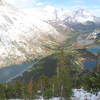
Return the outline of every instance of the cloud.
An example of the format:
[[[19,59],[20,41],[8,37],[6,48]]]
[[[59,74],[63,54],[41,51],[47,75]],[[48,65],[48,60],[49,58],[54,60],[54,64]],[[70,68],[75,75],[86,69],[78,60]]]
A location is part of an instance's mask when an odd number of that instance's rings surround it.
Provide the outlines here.
[[[33,6],[31,5],[36,3],[36,0],[4,0],[7,2],[17,7],[24,7]]]
[[[83,3],[83,0],[73,0],[74,3]]]
[[[50,4],[51,6],[47,6],[48,10],[53,11],[54,8],[52,6],[53,5],[55,4],[51,4],[49,1],[51,0],[45,0],[45,2],[40,2],[40,0],[4,0],[7,2],[17,7],[24,8],[32,8],[33,6],[36,7],[42,7],[47,5]],[[89,6],[85,5],[84,6],[84,2],[88,0],[70,0],[74,2],[70,2],[73,4],[69,6],[71,7],[68,7],[68,9],[77,9],[82,8],[87,10],[91,10],[95,15],[100,16],[100,6],[96,4],[92,5],[87,5]],[[96,1],[100,1],[100,0],[93,0]]]
[[[76,6],[71,6],[71,9],[81,9],[79,8],[84,9],[88,9],[88,7],[84,5],[78,5]]]
[[[39,2],[35,5],[39,6],[43,6],[44,4],[45,3]]]
[[[100,6],[95,5],[91,7],[94,9],[100,9]]]
[[[79,5],[75,6],[73,6],[69,9],[84,9],[89,11],[94,15],[100,17],[100,6],[97,6],[95,5],[91,7],[92,6]],[[91,8],[92,8],[92,9],[91,10]]]
[[[91,11],[95,14],[93,15],[95,15],[99,17],[100,17],[100,9],[96,9],[94,10]]]

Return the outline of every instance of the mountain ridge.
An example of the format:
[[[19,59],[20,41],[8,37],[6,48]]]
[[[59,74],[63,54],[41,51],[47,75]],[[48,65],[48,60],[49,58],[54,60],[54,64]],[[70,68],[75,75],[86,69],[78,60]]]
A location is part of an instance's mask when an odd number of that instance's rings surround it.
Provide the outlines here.
[[[77,31],[78,26],[76,26],[77,23],[85,24],[83,22],[86,21],[86,23],[89,15],[90,20],[87,21],[89,21],[95,22],[95,18],[97,17],[92,16],[90,13],[85,13],[84,9],[83,11],[82,9],[76,12],[75,11],[74,17],[72,15],[68,16],[68,13],[66,13],[70,11],[61,8],[57,9],[53,7],[52,8],[52,9],[49,7],[41,9],[37,9],[41,11],[38,12],[38,14],[36,8],[34,11],[32,8],[32,10],[27,12],[27,10],[24,11],[16,8],[4,2],[5,3],[1,3],[0,8],[0,21],[1,19],[0,26],[0,48],[1,46],[0,53],[1,58],[0,65],[1,67],[4,66],[11,64],[17,64],[22,63],[26,61],[32,60],[40,56],[45,56],[52,53],[53,52],[44,47],[44,45],[50,46],[49,45],[57,44],[56,45],[61,43],[68,38],[68,32],[72,31],[70,30],[75,30],[75,26]],[[83,23],[76,21],[80,15],[80,18],[83,17],[84,21],[82,22]],[[73,18],[76,16],[75,15],[77,13],[76,17],[75,21]],[[81,17],[81,13],[83,13],[83,14]],[[93,24],[94,26],[92,27],[95,27],[95,25]],[[88,26],[83,25],[86,27]],[[70,18],[71,20],[71,21],[69,20]],[[86,16],[84,15],[86,14]],[[33,11],[33,14],[32,12]],[[37,14],[39,15],[36,15]],[[90,25],[91,27],[91,24]]]

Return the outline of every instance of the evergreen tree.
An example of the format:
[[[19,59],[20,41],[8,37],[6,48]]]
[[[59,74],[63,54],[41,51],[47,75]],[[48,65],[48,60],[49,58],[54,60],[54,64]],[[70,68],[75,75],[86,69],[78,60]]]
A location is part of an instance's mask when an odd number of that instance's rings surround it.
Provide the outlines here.
[[[44,75],[42,75],[39,80],[38,82],[39,84],[39,89],[41,92],[41,94],[40,95],[47,99],[50,99],[48,98],[52,97],[52,90],[50,82],[50,79]]]
[[[6,98],[5,91],[6,89],[5,84],[0,84],[0,100],[5,100]]]
[[[69,65],[66,64],[67,61],[69,64],[68,60],[69,62],[69,58],[67,59],[66,60],[65,54],[63,50],[61,50],[59,54],[59,57],[57,69],[57,84],[58,88],[57,86],[58,90],[58,95],[62,98],[66,98],[64,99],[69,100],[72,93],[72,86],[70,74],[70,70]]]

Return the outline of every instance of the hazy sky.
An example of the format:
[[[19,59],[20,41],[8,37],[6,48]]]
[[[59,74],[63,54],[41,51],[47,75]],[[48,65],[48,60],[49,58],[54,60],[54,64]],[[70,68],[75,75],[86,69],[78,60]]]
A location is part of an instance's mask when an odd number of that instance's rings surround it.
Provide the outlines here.
[[[17,7],[24,8],[40,7],[44,7],[48,5],[59,7],[67,8],[70,9],[79,8],[83,8],[94,12],[95,15],[100,16],[100,0],[5,0],[5,1],[14,5]]]

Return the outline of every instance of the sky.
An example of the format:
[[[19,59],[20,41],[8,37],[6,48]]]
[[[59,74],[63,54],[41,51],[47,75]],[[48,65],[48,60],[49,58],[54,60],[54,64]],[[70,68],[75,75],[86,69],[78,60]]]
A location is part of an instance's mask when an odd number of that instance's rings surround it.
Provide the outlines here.
[[[36,8],[34,7],[38,8],[42,8],[49,5],[52,6],[63,8],[71,9],[75,9],[82,8],[93,12],[96,16],[100,16],[100,0],[5,0],[5,1],[14,5],[17,7],[22,8]]]

